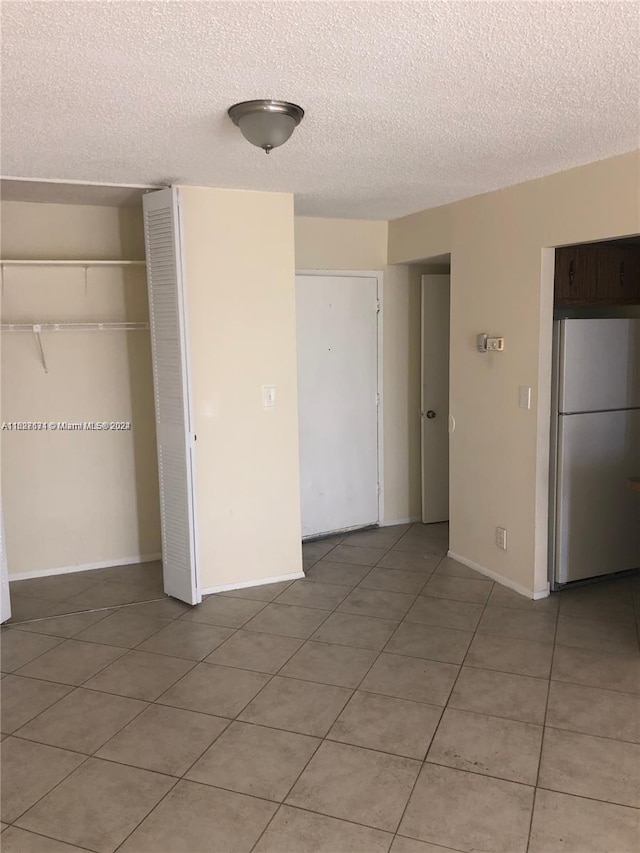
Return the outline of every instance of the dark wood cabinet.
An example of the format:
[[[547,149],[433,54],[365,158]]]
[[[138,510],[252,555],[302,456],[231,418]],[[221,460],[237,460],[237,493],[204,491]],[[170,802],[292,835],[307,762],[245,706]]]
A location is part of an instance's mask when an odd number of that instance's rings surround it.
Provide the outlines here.
[[[587,305],[640,304],[640,245],[632,245],[612,242],[563,247],[556,249],[555,274],[555,302],[556,306]]]

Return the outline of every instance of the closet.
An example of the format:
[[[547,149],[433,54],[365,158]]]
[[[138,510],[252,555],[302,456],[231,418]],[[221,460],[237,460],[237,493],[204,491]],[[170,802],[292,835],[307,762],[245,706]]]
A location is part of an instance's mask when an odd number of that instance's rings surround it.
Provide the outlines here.
[[[144,590],[142,565],[161,558],[159,501],[149,323],[141,206],[120,209],[113,206],[10,202],[3,202],[2,287],[2,489],[9,576],[16,590],[25,588],[21,581],[121,565],[123,604],[133,599],[162,596],[162,587]],[[39,597],[34,593],[32,617],[62,613],[63,603],[49,597],[38,611]],[[78,596],[78,605],[94,600],[86,594]]]

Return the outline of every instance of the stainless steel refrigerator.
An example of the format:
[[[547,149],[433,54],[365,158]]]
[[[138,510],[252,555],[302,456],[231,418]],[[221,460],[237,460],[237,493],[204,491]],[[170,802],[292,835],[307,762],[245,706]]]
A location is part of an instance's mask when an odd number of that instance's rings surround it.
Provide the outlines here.
[[[629,477],[640,475],[640,318],[565,319],[554,322],[554,378],[553,389],[550,563],[552,586],[640,567],[640,494],[629,486]]]

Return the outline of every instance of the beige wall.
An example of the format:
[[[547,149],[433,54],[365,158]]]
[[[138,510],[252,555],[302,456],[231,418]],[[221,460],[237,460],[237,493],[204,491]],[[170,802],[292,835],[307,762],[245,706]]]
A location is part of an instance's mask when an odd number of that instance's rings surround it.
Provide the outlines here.
[[[420,469],[420,276],[427,269],[419,265],[387,266],[387,223],[383,221],[295,217],[296,269],[355,270],[383,271],[383,403],[384,525],[419,519],[421,514]]]
[[[42,339],[49,370],[45,375],[34,337],[29,333],[4,333],[2,337],[2,421],[132,421],[132,432],[2,432],[2,492],[10,574],[44,573],[60,568],[109,564],[159,554],[160,546],[155,430],[149,332],[43,332]],[[145,269],[88,268],[86,282],[83,268],[5,267],[3,278],[2,322],[148,320]],[[144,257],[140,209],[6,202],[2,204],[2,258],[79,259]]]
[[[457,422],[451,441],[451,551],[488,570],[523,592],[544,593],[547,579],[547,513],[553,277],[552,253],[544,248],[632,234],[640,231],[640,159],[638,151],[389,222],[389,262],[402,264],[451,252],[451,411]],[[481,331],[505,336],[504,354],[478,354],[474,338]],[[530,385],[534,391],[531,411],[518,409],[518,385]],[[499,551],[493,543],[496,524],[508,529],[508,551]]]
[[[196,496],[198,556],[201,588],[210,589],[301,573],[301,557],[295,321],[293,196],[285,194],[181,187],[187,295],[192,402],[196,436]],[[276,385],[277,405],[272,410],[262,408],[262,385]]]

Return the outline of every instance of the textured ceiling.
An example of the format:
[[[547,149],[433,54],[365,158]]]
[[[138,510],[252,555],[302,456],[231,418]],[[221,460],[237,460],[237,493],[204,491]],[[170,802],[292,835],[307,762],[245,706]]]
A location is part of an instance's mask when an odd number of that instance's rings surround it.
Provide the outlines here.
[[[2,172],[5,176],[138,184],[178,183],[294,192],[299,215],[391,218],[627,151],[639,147],[640,4],[632,2],[259,2],[11,2],[2,2],[3,97],[2,106]],[[258,97],[293,100],[308,112],[289,143],[267,156],[246,142],[225,114],[233,102]]]

